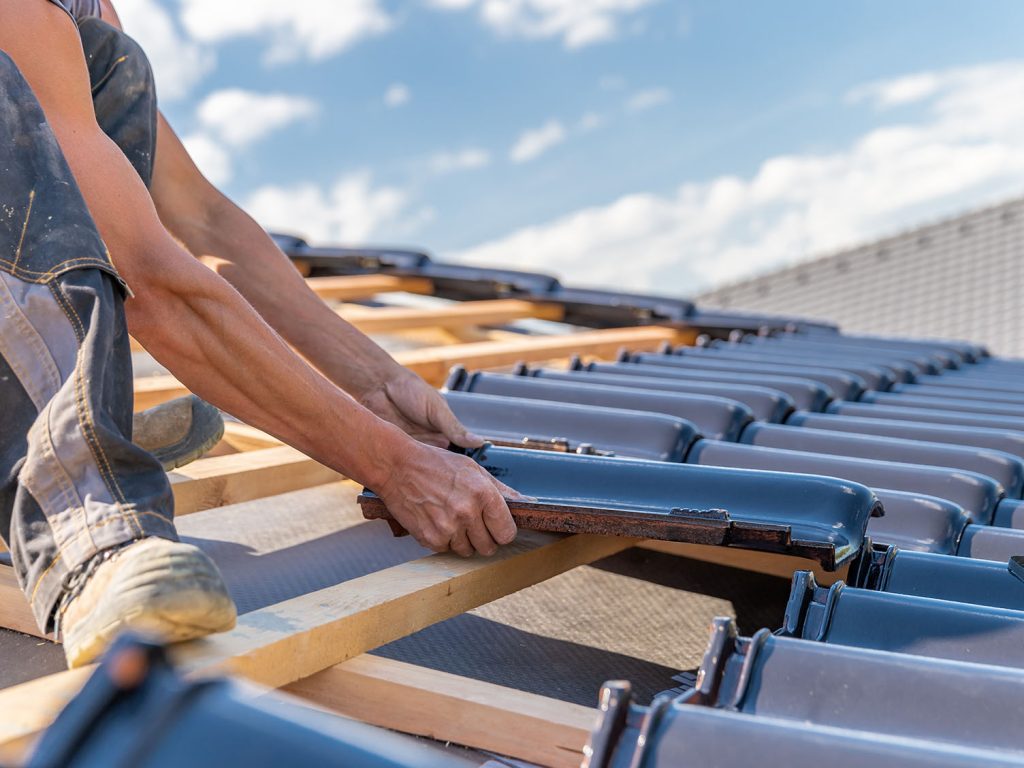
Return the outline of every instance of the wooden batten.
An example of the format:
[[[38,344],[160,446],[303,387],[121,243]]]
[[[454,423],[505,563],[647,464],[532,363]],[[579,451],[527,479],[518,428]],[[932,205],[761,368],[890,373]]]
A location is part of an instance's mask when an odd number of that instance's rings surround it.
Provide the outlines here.
[[[413,329],[432,328],[461,328],[467,326],[503,325],[518,320],[533,318],[557,321],[562,319],[564,312],[560,306],[552,304],[542,304],[517,300],[492,300],[455,303],[444,307],[427,309],[400,307],[370,308],[364,307],[344,307],[337,310],[338,314],[361,331],[368,334],[392,333]]]
[[[818,562],[795,556],[736,548],[656,540],[647,540],[638,545],[642,548],[671,555],[688,558],[777,577],[789,580],[797,570],[813,570],[817,584],[829,585],[838,580],[845,580],[849,569],[848,565],[832,572],[824,570]]]
[[[430,294],[434,291],[431,281],[423,278],[409,277],[400,277],[378,274],[372,275],[340,276],[330,276],[306,278],[306,282],[310,289],[321,298],[327,300],[349,301],[368,298],[378,294],[393,292],[403,292],[421,294]]]
[[[258,499],[337,481],[343,479],[341,475],[290,447],[282,446],[199,460],[169,474],[175,501],[175,515],[180,516],[217,507]]]
[[[510,365],[520,361],[527,362],[541,361],[576,354],[605,358],[612,358],[623,348],[641,351],[657,349],[662,343],[675,341],[676,330],[656,326],[623,329],[597,330],[564,335],[537,337],[528,336],[513,340],[491,341],[404,352],[394,355],[397,360],[436,387],[442,384],[452,366],[459,364],[475,368],[485,368]]]
[[[635,539],[581,535],[564,537],[525,531],[491,558],[463,559],[453,555],[435,555],[408,562],[241,616],[237,630],[188,645],[182,658],[192,670],[225,669],[274,688],[300,680],[318,671],[576,567],[616,553],[636,544]]]
[[[369,655],[363,655],[287,686],[284,690],[343,716],[386,728],[480,749],[552,768],[578,768],[583,759],[583,749],[599,713],[594,709],[402,662]]]
[[[434,386],[442,385],[451,367],[457,364],[475,368],[485,368],[511,365],[519,361],[534,362],[580,354],[601,358],[612,358],[623,348],[639,351],[656,350],[662,343],[677,341],[677,330],[669,328],[652,326],[623,329],[596,330],[557,336],[524,336],[520,338],[452,345],[397,353],[395,359]],[[135,410],[142,410],[188,393],[188,389],[172,376],[154,376],[137,379],[135,383]]]
[[[236,450],[242,452],[257,450],[274,447],[281,445],[281,441],[267,433],[243,423],[232,421],[225,421],[224,435],[221,442],[228,444]]]
[[[367,299],[379,294],[391,292],[403,292],[421,294],[431,294],[433,289],[431,282],[427,279],[410,277],[400,277],[385,275],[356,275],[354,276],[334,276],[307,278],[307,284],[314,293],[324,300],[352,301]],[[132,338],[131,347],[133,351],[140,351],[144,349],[138,341]]]
[[[296,450],[278,443],[274,447],[197,460],[168,474],[175,501],[175,515],[180,516],[213,508],[289,492],[341,480],[342,476]]]
[[[189,390],[172,375],[156,375],[134,379],[134,411],[141,411],[182,396],[189,394]]]

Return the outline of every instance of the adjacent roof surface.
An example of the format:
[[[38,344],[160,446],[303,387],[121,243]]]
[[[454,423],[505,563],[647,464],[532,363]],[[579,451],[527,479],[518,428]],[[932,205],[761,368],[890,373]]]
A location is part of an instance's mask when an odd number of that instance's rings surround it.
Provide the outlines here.
[[[712,291],[698,298],[699,305],[830,319],[846,332],[942,338],[968,339],[987,345],[993,354],[1024,357],[1024,198],[1018,198],[999,205],[975,211]]]

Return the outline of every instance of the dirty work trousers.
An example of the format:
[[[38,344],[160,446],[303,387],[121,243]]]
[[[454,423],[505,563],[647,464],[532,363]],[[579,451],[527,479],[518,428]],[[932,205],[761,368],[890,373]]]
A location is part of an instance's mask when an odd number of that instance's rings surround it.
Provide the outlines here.
[[[125,292],[65,159],[33,93],[10,57],[0,50],[0,533],[6,541],[14,569],[41,629],[51,632],[54,611],[72,573],[99,553],[149,535],[176,539],[170,483],[157,460],[131,442],[133,399],[132,364],[123,304]],[[149,65],[135,42],[95,18],[80,25],[99,124],[119,145],[148,185],[155,147],[156,101]]]

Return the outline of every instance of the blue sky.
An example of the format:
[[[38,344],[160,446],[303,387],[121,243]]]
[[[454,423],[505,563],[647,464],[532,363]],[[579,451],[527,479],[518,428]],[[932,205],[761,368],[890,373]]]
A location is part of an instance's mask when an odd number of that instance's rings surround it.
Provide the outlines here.
[[[114,0],[128,31],[140,38],[154,62],[165,112],[207,174],[263,223],[307,235],[312,242],[382,242],[418,244],[440,256],[554,272],[574,282],[687,294],[940,216],[1024,192],[1024,57],[1019,50],[1024,4],[1010,1],[963,2],[676,2],[666,0]]]

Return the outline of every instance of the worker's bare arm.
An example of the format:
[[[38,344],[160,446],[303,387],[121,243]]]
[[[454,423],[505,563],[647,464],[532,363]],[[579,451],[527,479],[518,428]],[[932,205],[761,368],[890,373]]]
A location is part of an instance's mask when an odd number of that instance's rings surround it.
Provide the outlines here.
[[[156,158],[151,193],[163,225],[195,255],[201,257],[240,292],[274,328],[321,373],[377,415],[401,427],[407,433],[427,443],[443,447],[451,442],[466,448],[479,446],[483,440],[464,429],[440,395],[398,364],[375,343],[337,315],[316,298],[263,229],[203,176],[164,116],[159,114]],[[102,19],[122,30],[121,22],[111,0],[101,0]]]
[[[162,222],[175,237],[239,290],[276,331],[324,375],[378,415],[402,427],[407,432],[429,443],[444,446],[450,441],[467,448],[479,445],[480,439],[468,433],[451,412],[443,398],[318,299],[262,227],[205,179],[166,120],[160,115],[152,195]]]
[[[119,272],[135,293],[125,304],[130,331],[189,388],[215,404],[381,492],[421,541],[440,549],[455,541],[469,518],[494,505],[497,491],[489,476],[469,460],[415,443],[399,430],[370,413],[306,365],[224,280],[202,266],[177,244],[160,223],[146,188],[121,152],[97,127],[90,97],[90,87],[81,45],[73,22],[54,5],[36,0],[0,0],[0,48],[10,55],[34,91],[61,146]],[[408,482],[425,487],[428,497],[422,508],[409,509],[403,487],[394,487],[393,465],[431,467],[414,473]],[[497,541],[509,540],[515,528],[489,529]],[[455,485],[466,491],[451,509],[451,488]],[[441,540],[451,530],[452,539]]]

